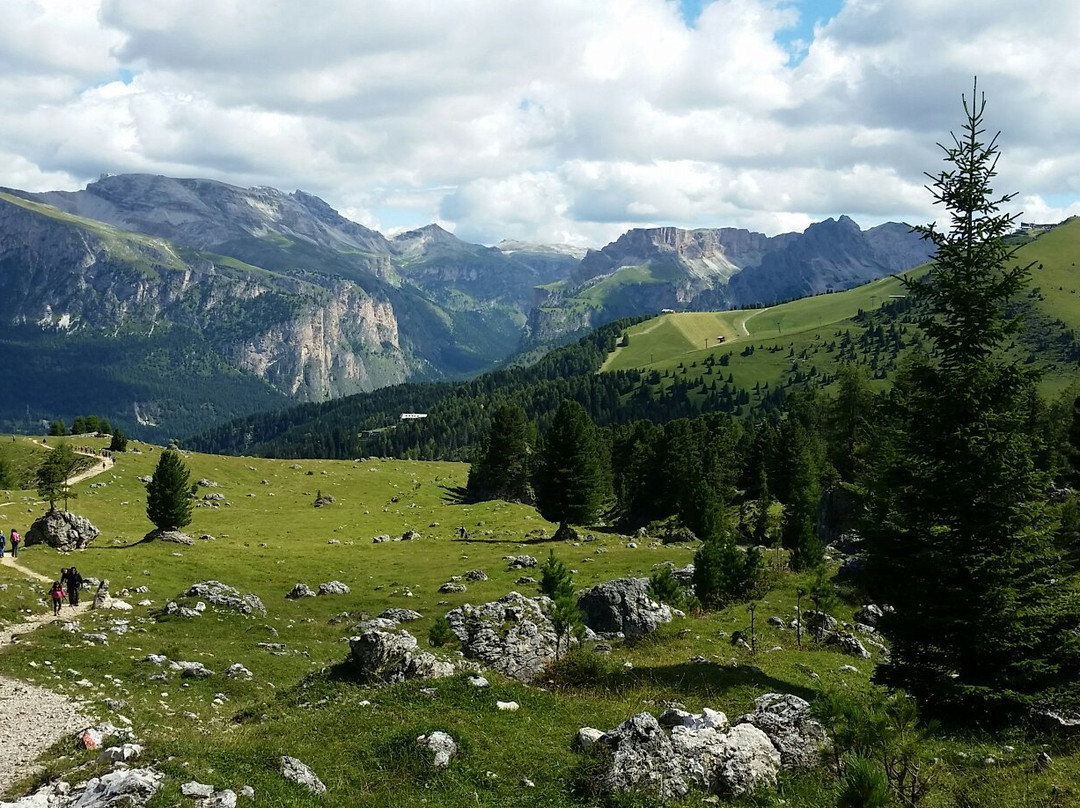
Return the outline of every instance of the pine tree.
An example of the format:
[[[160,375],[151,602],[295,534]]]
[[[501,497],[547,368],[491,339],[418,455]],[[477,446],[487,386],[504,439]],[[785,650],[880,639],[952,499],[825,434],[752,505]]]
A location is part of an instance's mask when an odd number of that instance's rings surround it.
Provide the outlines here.
[[[175,530],[190,524],[192,512],[190,474],[180,454],[172,449],[165,449],[161,454],[156,468],[151,480],[147,485],[147,504],[146,513],[151,522],[160,530]]]
[[[942,147],[950,167],[932,178],[935,201],[949,211],[948,229],[918,228],[937,249],[933,266],[924,278],[907,283],[922,308],[921,323],[933,345],[932,356],[914,361],[898,377],[893,397],[894,428],[882,431],[876,466],[869,482],[865,528],[871,589],[896,610],[881,622],[891,645],[891,658],[875,674],[884,683],[905,688],[929,706],[973,721],[1014,718],[1034,702],[1052,697],[1056,687],[1075,681],[1080,668],[1080,639],[1072,631],[1080,620],[1075,588],[1055,563],[1044,499],[1049,477],[1033,461],[1040,447],[1029,416],[1034,376],[1002,353],[1019,322],[1008,314],[1007,303],[1025,285],[1029,268],[1017,265],[1003,238],[1012,228],[1013,218],[998,211],[1012,196],[995,197],[991,186],[998,154],[996,138],[983,142],[985,98],[964,100],[965,120],[961,134]]]
[[[524,410],[516,404],[504,404],[497,408],[492,417],[490,429],[478,452],[477,457],[470,468],[467,486],[467,498],[474,502],[492,499],[498,499],[514,502],[531,503],[534,499],[529,482],[529,464],[531,449],[529,442],[529,424]]]
[[[37,487],[38,493],[41,498],[49,501],[50,509],[54,509],[57,500],[63,497],[66,511],[69,498],[75,498],[67,482],[73,471],[77,460],[73,447],[65,441],[59,443],[48,455],[42,463],[37,472]]]
[[[596,519],[610,489],[609,470],[606,448],[601,441],[594,424],[582,406],[574,401],[564,400],[557,411],[550,429],[545,434],[534,479],[538,509],[545,519],[565,525],[571,522],[578,524],[590,524]]]
[[[128,440],[126,436],[120,428],[115,428],[112,433],[109,448],[110,451],[117,452],[126,452],[127,448]]]

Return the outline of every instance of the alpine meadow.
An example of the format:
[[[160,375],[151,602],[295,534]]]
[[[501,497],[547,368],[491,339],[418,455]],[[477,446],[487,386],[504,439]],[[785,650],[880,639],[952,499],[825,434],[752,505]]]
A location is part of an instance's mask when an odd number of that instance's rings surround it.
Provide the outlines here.
[[[506,806],[880,808],[1030,808],[1080,804],[1080,220],[1029,228],[1008,212],[1013,195],[995,190],[999,153],[988,102],[976,83],[927,183],[938,214],[932,225],[862,231],[847,217],[774,239],[735,229],[642,228],[588,253],[469,245],[437,227],[382,238],[307,195],[141,176],[102,178],[95,193],[0,194],[6,216],[61,235],[70,260],[92,245],[116,272],[116,286],[84,284],[124,316],[123,285],[137,285],[139,310],[163,331],[115,328],[116,345],[145,345],[146,354],[116,350],[114,398],[187,386],[165,431],[145,411],[75,400],[61,390],[25,409],[32,424],[0,442],[0,719],[0,808],[142,806]],[[26,348],[7,375],[89,352],[105,332],[69,345],[51,307],[46,338],[24,317],[0,342]],[[223,215],[215,237],[177,233],[194,220],[205,227],[211,197],[256,223],[241,236]],[[188,214],[156,216],[154,194],[185,199]],[[313,331],[324,335],[323,353],[280,346]],[[250,314],[275,324],[273,354]],[[295,240],[272,234],[268,221],[289,221]],[[76,260],[81,284],[98,264]],[[148,195],[127,207],[119,188]],[[14,559],[11,532],[25,536]]]

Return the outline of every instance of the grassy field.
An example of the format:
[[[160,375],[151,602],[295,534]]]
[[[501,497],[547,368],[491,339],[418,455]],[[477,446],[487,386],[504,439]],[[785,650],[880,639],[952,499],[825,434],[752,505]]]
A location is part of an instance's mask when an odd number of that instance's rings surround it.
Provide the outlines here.
[[[559,806],[588,803],[572,793],[581,762],[568,746],[579,726],[611,727],[635,713],[675,700],[693,711],[707,705],[738,716],[762,693],[785,690],[810,698],[821,681],[859,693],[867,687],[874,660],[857,660],[807,644],[797,650],[793,633],[766,625],[768,615],[794,616],[795,587],[809,583],[785,573],[758,606],[758,654],[732,646],[724,635],[749,624],[746,606],[677,620],[644,642],[615,645],[610,657],[595,655],[585,675],[550,677],[529,688],[490,674],[492,688],[477,691],[460,678],[379,688],[359,684],[343,664],[354,622],[392,606],[417,609],[424,618],[406,626],[424,645],[433,619],[464,602],[483,603],[515,589],[535,595],[536,586],[518,586],[503,557],[524,552],[543,559],[551,547],[573,569],[578,587],[630,574],[647,575],[662,562],[689,563],[693,547],[629,546],[626,538],[601,529],[580,546],[548,543],[554,528],[528,507],[498,503],[458,505],[453,491],[465,483],[467,468],[459,463],[286,461],[189,455],[192,478],[216,482],[228,505],[197,508],[188,533],[216,537],[190,546],[138,542],[150,528],[140,476],[152,473],[160,448],[132,443],[144,451],[122,456],[115,468],[79,485],[74,509],[90,518],[103,532],[92,548],[68,556],[40,546],[24,550],[20,562],[52,578],[74,562],[83,575],[110,579],[113,593],[141,586],[152,604],[129,612],[91,613],[80,620],[82,632],[108,632],[109,646],[82,644],[53,625],[0,652],[2,671],[84,699],[93,714],[116,719],[105,699],[116,699],[168,779],[153,806],[183,804],[178,785],[190,779],[230,788],[253,785],[259,806]],[[940,758],[940,785],[925,805],[1045,806],[1080,801],[1080,753],[1053,745],[1054,767],[1035,773],[1031,764],[1045,740],[1017,733],[1006,736],[936,735],[931,752]],[[216,579],[263,598],[269,614],[250,618],[211,609],[195,621],[160,617],[161,608],[195,582]],[[832,804],[833,777],[826,774],[783,778],[777,790],[739,803],[807,808]],[[461,756],[441,775],[428,771],[413,749],[415,736],[436,729],[448,730],[462,746]],[[14,620],[19,609],[42,610],[38,586],[0,568],[0,620]],[[313,797],[281,779],[276,762],[286,753],[310,764],[330,788],[326,797]],[[160,669],[141,660],[150,652],[203,663],[216,673],[207,680],[150,680]],[[100,767],[66,740],[51,751],[45,775],[89,776]],[[25,525],[44,508],[30,492],[16,492],[0,511],[0,523]],[[289,601],[283,595],[299,580],[313,587],[332,579],[347,583],[351,594]],[[460,594],[438,594],[441,583],[476,567],[491,576]],[[374,535],[419,530],[417,541],[372,544]],[[251,681],[224,678],[223,670],[238,661],[255,673]],[[500,713],[494,701],[518,701],[520,712]],[[841,604],[834,613],[850,621],[856,603]],[[318,493],[336,498],[330,507],[313,508]],[[127,634],[109,633],[120,619],[129,623]],[[644,797],[619,801],[621,806],[652,804]],[[282,643],[283,653],[262,648],[259,642]],[[458,525],[470,530],[470,541],[456,539]],[[33,784],[29,779],[9,788],[9,796]],[[673,804],[699,805],[701,794]]]

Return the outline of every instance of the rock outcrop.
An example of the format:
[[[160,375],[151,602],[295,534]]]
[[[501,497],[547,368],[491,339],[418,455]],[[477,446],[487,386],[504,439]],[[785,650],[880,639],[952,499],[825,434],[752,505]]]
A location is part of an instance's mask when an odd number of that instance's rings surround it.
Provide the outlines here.
[[[96,539],[100,532],[88,519],[73,513],[53,508],[34,521],[24,537],[25,546],[28,547],[39,544],[45,544],[63,553],[86,548]]]
[[[429,652],[419,650],[416,638],[405,630],[389,631],[372,629],[349,639],[350,651],[347,661],[363,679],[392,683],[424,678],[444,678],[452,675],[455,671],[453,664],[440,659]]]
[[[527,682],[539,674],[549,662],[555,659],[556,637],[552,624],[546,613],[552,602],[547,596],[528,598],[516,592],[511,592],[499,600],[476,606],[466,604],[447,613],[446,618],[459,641],[461,649],[467,658],[475,659],[511,678]]]
[[[244,614],[266,614],[266,609],[260,598],[253,594],[241,595],[237,589],[217,581],[212,580],[194,584],[187,590],[184,596],[191,598],[201,598],[213,605],[225,609],[237,611]]]

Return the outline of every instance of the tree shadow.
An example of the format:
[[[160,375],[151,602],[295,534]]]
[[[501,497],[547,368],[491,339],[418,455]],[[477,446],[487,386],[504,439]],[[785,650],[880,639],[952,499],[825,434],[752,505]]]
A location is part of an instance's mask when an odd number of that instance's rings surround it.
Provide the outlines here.
[[[635,683],[658,686],[690,696],[710,698],[733,689],[749,689],[759,693],[792,693],[810,702],[814,699],[816,692],[811,686],[799,685],[770,676],[757,666],[744,664],[735,667],[708,662],[685,662],[670,665],[635,667],[630,675]]]
[[[467,497],[467,489],[463,486],[459,486],[439,485],[444,493],[442,497],[442,501],[448,504],[464,505],[470,503]]]
[[[469,538],[459,537],[451,540],[455,542],[483,544],[502,544],[525,545],[534,545],[547,543],[562,544],[564,542],[554,542],[552,537],[548,536],[529,538],[508,538],[504,539],[489,537],[479,537],[475,538],[470,536]]]

